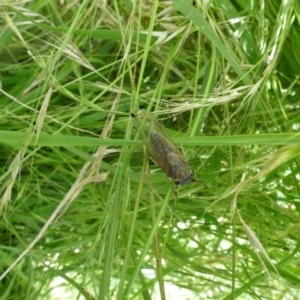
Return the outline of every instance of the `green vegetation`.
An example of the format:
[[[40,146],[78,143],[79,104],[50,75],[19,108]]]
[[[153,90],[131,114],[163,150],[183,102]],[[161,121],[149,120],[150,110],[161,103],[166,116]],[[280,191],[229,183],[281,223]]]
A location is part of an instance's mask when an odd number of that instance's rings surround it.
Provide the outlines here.
[[[0,199],[0,300],[25,299],[274,299],[298,299],[300,292],[300,192],[299,81],[300,59],[300,5],[298,1],[213,1],[209,2],[181,0],[165,1],[38,1],[1,2],[0,67],[0,142],[1,146]],[[173,181],[149,158],[130,114],[141,109],[149,110],[157,118],[184,155],[196,177],[204,181],[208,189],[196,182],[180,186],[174,212],[172,208],[174,200]]]

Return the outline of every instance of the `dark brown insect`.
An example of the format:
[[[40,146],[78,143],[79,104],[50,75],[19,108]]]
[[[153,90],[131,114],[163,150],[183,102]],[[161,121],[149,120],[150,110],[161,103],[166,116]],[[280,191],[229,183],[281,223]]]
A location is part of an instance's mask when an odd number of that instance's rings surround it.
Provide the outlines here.
[[[137,128],[146,147],[155,163],[161,167],[169,177],[173,179],[175,184],[175,195],[176,194],[179,183],[183,185],[192,182],[201,182],[206,188],[206,185],[200,180],[194,178],[194,174],[182,154],[165,132],[159,123],[152,115],[152,114],[144,110],[141,110],[135,114],[131,114],[136,122]]]

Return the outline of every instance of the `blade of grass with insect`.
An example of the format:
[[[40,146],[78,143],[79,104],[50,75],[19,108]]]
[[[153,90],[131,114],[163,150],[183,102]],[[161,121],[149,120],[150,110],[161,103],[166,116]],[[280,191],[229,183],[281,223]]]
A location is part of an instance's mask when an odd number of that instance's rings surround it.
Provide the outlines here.
[[[168,176],[174,180],[174,187],[175,201],[177,198],[177,193],[178,185],[180,184],[184,185],[193,182],[201,182],[206,188],[206,185],[200,180],[194,178],[194,172],[190,168],[187,162],[181,153],[159,123],[152,114],[144,110],[140,110],[135,114],[131,113],[141,137],[151,157],[154,161]]]

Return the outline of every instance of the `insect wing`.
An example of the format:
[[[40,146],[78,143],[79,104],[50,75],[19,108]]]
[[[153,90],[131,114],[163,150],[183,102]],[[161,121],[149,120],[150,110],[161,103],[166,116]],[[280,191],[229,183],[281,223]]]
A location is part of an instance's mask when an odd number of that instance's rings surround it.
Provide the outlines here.
[[[153,153],[152,155],[155,162],[166,172],[168,176],[173,177],[171,174],[172,174],[172,168],[171,168],[169,159],[172,154],[172,148],[170,148],[165,137],[159,133],[155,131],[151,131],[150,134],[151,147],[153,148]]]
[[[155,156],[155,151],[152,146],[152,144],[150,138],[150,133],[155,130],[156,127],[160,128],[160,126],[153,116],[149,113],[143,110],[139,110],[136,114],[133,115],[135,124],[140,135],[140,136],[144,143],[148,151],[150,152],[151,156]]]
[[[146,147],[157,164],[161,166],[159,162],[159,156],[167,154],[171,151],[179,155],[183,156],[178,149],[170,139],[162,127],[156,119],[152,115],[152,114],[144,110],[140,110],[134,115],[134,119],[141,137]]]
[[[193,174],[190,169],[182,154],[165,132],[161,125],[159,123],[151,114],[144,110],[140,110],[136,115],[134,115],[140,135],[146,147],[150,153],[152,158],[166,173],[170,177],[183,183],[187,183],[192,180]]]
[[[156,150],[156,155],[157,153],[158,158],[156,159],[159,166],[166,172],[168,176],[172,178],[179,183],[184,184],[191,182],[193,179],[193,173],[190,169],[188,164],[181,153],[178,149],[173,143],[170,139],[161,138],[157,133],[151,133],[150,137],[153,141],[153,146]],[[156,142],[154,139],[155,136]]]

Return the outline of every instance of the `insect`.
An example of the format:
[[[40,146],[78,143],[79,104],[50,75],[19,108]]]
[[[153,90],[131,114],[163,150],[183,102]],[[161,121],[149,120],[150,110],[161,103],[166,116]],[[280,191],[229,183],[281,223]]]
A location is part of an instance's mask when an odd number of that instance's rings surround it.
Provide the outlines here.
[[[184,185],[193,182],[201,182],[206,187],[205,183],[200,180],[194,178],[194,172],[190,168],[187,162],[184,158],[182,154],[165,132],[160,124],[152,115],[152,114],[144,110],[140,110],[135,114],[131,114],[135,121],[141,137],[146,147],[155,163],[171,178],[174,180],[174,186],[175,196],[177,196],[178,185],[180,184]]]

